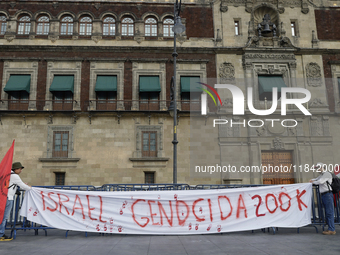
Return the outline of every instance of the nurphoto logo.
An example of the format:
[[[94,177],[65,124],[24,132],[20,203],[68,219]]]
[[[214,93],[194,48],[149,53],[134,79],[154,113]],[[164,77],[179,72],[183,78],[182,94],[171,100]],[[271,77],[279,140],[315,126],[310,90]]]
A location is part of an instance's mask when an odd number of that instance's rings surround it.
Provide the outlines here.
[[[281,115],[286,117],[287,111],[287,105],[295,105],[303,114],[307,116],[313,115],[308,111],[303,104],[308,102],[311,98],[311,94],[309,90],[303,88],[291,87],[285,87],[281,89]],[[228,84],[215,84],[214,88],[223,89],[227,89],[231,92],[233,100],[233,115],[241,116],[245,114],[244,104],[245,100],[245,96],[240,88],[234,85]],[[255,115],[260,116],[266,116],[274,113],[277,108],[278,104],[278,88],[274,87],[272,89],[272,105],[270,109],[261,110],[255,109],[253,102],[253,88],[248,86],[247,91],[247,100],[246,100],[249,111]],[[281,121],[281,125],[285,127],[294,127],[297,125],[297,121],[293,119],[286,119],[282,120],[276,119],[267,119],[263,120],[259,119],[253,119],[248,121],[248,127],[259,127],[263,126],[265,122],[271,122],[273,127],[276,121]],[[212,97],[216,106],[217,104],[211,93],[207,90],[201,89],[208,93],[206,94],[201,94],[201,115],[207,115],[207,98],[207,94]],[[228,121],[224,119],[214,119],[213,126],[215,127],[216,124],[227,124],[229,121],[231,125],[233,124],[232,120]],[[220,97],[216,90],[212,87],[203,83],[199,83],[210,89],[217,96],[222,106],[222,102]],[[287,95],[291,93],[300,94],[305,96],[301,98],[288,98]],[[246,126],[246,119],[245,121],[233,123],[235,124]],[[257,125],[253,124],[256,122],[260,123]],[[288,124],[293,123],[295,124]]]

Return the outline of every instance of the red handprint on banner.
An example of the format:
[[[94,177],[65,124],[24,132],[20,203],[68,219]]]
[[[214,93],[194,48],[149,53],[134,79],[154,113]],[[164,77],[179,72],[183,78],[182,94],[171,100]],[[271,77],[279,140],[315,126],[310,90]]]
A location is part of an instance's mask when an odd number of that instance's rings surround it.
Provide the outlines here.
[[[128,201],[124,201],[122,207],[123,208],[125,208],[128,203],[126,202]]]
[[[217,228],[217,232],[221,232],[222,228],[221,229],[221,225],[218,225]]]

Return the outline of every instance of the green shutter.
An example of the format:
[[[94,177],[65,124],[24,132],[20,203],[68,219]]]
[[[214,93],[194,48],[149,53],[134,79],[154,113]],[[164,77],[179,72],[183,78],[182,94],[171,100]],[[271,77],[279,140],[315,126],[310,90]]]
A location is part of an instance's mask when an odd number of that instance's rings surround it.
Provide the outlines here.
[[[161,90],[160,82],[159,80],[159,76],[140,76],[139,79],[139,91],[142,92],[160,92]]]
[[[191,77],[181,77],[180,82],[181,88],[181,92],[202,92],[201,87],[203,86],[199,83],[200,81],[200,77],[193,76]]]
[[[31,76],[29,75],[10,75],[10,77],[4,89],[5,92],[21,91],[25,91],[28,93],[30,93],[30,86]]]
[[[98,92],[110,92],[117,91],[117,76],[106,76],[99,75],[101,76],[97,76],[97,79],[95,87],[95,91]]]
[[[54,76],[54,77],[53,81],[49,89],[50,92],[55,92],[68,91],[74,93],[74,77],[73,75],[65,76],[58,76]]]
[[[258,76],[259,86],[259,92],[260,96],[262,93],[272,93],[272,88],[276,87],[278,92],[281,92],[281,88],[283,87],[287,87],[283,80],[284,79],[280,76]]]

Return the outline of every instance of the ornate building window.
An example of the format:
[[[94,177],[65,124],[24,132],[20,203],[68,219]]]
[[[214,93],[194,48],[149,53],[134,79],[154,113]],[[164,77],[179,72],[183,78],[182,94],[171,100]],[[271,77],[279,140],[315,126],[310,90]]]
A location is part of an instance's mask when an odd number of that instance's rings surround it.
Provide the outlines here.
[[[165,19],[163,23],[163,36],[166,37],[173,37],[174,35],[174,31],[173,33],[172,28],[174,25],[174,20],[172,19]]]
[[[153,18],[148,18],[145,22],[145,36],[155,36],[153,37],[157,36],[157,21]]]
[[[42,17],[38,18],[37,25],[37,32],[35,32],[39,35],[48,35],[49,31],[49,20],[48,16],[40,16]]]
[[[1,35],[5,34],[7,28],[7,24],[6,17],[3,15],[1,15],[0,18],[0,33]]]
[[[18,30],[18,34],[21,35],[28,35],[30,31],[31,24],[30,17],[28,16],[24,16],[19,19]]]
[[[66,16],[62,18],[60,28],[60,34],[63,35],[72,35],[73,33],[73,18],[70,16]]]
[[[79,35],[88,36],[90,36],[92,33],[92,19],[89,17],[84,17],[80,19],[79,31]]]
[[[115,36],[115,28],[116,24],[115,23],[115,19],[112,17],[106,17],[103,21],[103,35],[106,36]]]
[[[130,18],[124,18],[122,21],[122,36],[134,36],[134,23],[132,19]]]

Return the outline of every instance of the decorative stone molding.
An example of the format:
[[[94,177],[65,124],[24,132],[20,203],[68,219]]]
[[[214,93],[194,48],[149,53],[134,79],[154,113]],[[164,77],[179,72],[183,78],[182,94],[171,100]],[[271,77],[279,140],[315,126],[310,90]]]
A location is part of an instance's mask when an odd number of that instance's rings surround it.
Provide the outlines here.
[[[323,134],[323,130],[322,126],[321,119],[320,119],[317,117],[311,117],[310,130],[312,136],[322,136]]]
[[[49,35],[48,37],[49,41],[50,39],[52,43],[55,43],[59,38],[59,36],[55,35]]]
[[[91,36],[91,39],[96,43],[98,43],[102,38],[102,36]]]
[[[256,129],[257,135],[258,136],[263,136],[266,132],[266,128],[263,126]]]
[[[16,6],[16,2],[10,2],[10,5],[12,9]]]
[[[5,35],[4,37],[8,42],[12,42],[15,38],[17,36],[13,35]]]
[[[297,120],[298,124],[296,127],[297,131],[297,136],[304,136],[303,121],[303,120],[304,119],[300,118],[295,119]]]
[[[288,130],[288,135],[291,136],[296,136],[297,131],[295,127],[289,127]]]
[[[325,103],[319,98],[315,98],[308,104],[309,106],[309,108],[316,108],[323,107],[327,106],[326,103]]]
[[[145,37],[141,36],[135,36],[134,39],[139,45],[141,42],[145,40]]]
[[[220,11],[224,13],[228,11],[228,7],[226,1],[222,0],[220,4]]]
[[[304,14],[308,14],[309,12],[309,10],[307,0],[302,0],[301,3],[301,12]]]
[[[246,70],[252,70],[253,68],[253,64],[250,62],[245,62],[244,60],[243,64],[243,68]]]
[[[324,116],[322,118],[323,130],[323,134],[324,136],[328,136],[332,135],[330,133],[330,129],[329,116]]]
[[[284,144],[280,138],[279,137],[275,137],[277,138],[273,139],[273,148],[276,150],[284,150],[285,148],[284,149]]]
[[[318,87],[322,85],[322,79],[321,70],[320,66],[316,63],[310,62],[312,63],[307,64],[306,67],[306,71],[307,81],[308,85],[314,87]]]
[[[312,44],[312,48],[318,48],[319,39],[318,41],[316,34],[314,30],[312,30],[312,42],[311,40]]]
[[[229,63],[225,62],[220,65],[219,72],[220,83],[231,83],[235,82],[235,69],[232,63]]]
[[[294,48],[298,48],[294,46],[290,39],[291,38],[285,37],[281,37],[279,42],[282,48],[283,47],[287,47],[285,48],[289,47]]]
[[[254,70],[257,74],[264,75],[262,74],[277,75],[281,75],[284,77],[285,77],[288,70],[287,67],[287,65],[267,64],[257,64],[254,66]]]
[[[220,29],[217,29],[216,36],[216,38],[212,39],[214,43],[214,45],[215,47],[219,45],[221,45],[222,40],[220,32]]]
[[[59,3],[57,2],[53,2],[52,6],[55,10],[56,9],[59,7]]]
[[[267,125],[268,131],[272,134],[276,135],[280,135],[284,133],[286,128],[281,125],[275,122],[276,123],[268,123]]]
[[[259,59],[266,60],[264,59],[277,60],[296,60],[295,55],[293,54],[283,54],[265,53],[245,53],[244,56],[245,59]]]
[[[178,35],[176,38],[178,42],[182,45],[186,40],[186,36],[181,34],[182,35]]]
[[[284,7],[280,7],[279,9],[278,7],[278,11],[281,15],[282,14],[285,12],[285,8]]]
[[[100,7],[100,3],[95,3],[94,6],[98,11]]]

